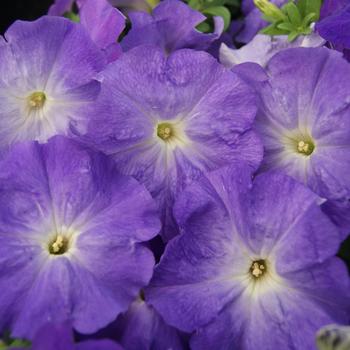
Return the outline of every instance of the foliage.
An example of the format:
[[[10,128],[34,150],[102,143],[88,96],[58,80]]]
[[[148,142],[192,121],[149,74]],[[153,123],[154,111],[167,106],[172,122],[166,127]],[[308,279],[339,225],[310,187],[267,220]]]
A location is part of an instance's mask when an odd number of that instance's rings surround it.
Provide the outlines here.
[[[291,41],[295,40],[300,35],[309,35],[312,31],[311,24],[317,21],[319,18],[322,1],[320,0],[299,0],[296,2],[290,1],[280,8],[267,0],[254,0],[255,4],[263,14],[263,19],[271,23],[271,24],[261,30],[261,33],[269,35],[288,35],[288,40]]]

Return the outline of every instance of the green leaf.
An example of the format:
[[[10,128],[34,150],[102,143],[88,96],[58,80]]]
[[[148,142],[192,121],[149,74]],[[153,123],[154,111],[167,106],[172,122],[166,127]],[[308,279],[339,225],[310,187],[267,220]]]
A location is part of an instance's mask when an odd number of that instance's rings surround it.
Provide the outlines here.
[[[315,21],[317,21],[319,19],[320,11],[322,3],[322,0],[306,0],[306,7],[305,14],[307,15],[311,13],[317,14],[316,15]]]
[[[70,11],[71,12],[66,12],[63,16],[66,18],[70,19],[71,21],[79,23],[80,22],[80,18],[79,15],[75,14],[74,12]]]
[[[17,339],[15,340],[11,343],[11,347],[18,347],[27,348],[30,344],[29,342],[24,340]]]
[[[147,4],[153,9],[154,8],[159,4],[160,0],[146,0]]]
[[[212,16],[219,16],[223,18],[224,22],[224,30],[227,30],[228,26],[229,27],[231,20],[231,16],[230,12],[227,8],[223,6],[218,6],[220,7],[212,7],[204,9],[203,12],[204,14],[208,14]]]
[[[203,22],[198,25],[197,25],[196,29],[200,31],[200,32],[207,33],[211,32],[212,30],[212,29],[209,23],[205,22]]]
[[[310,25],[311,23],[316,21],[317,19],[317,15],[315,13],[311,13],[307,15],[306,15],[303,20],[303,26],[305,27]]]
[[[287,31],[288,33],[294,30],[294,26],[291,23],[283,22],[279,24],[278,23],[276,27],[279,29],[281,29]]]
[[[225,5],[226,1],[227,0],[208,0],[204,1],[204,2],[202,6],[203,9],[207,8],[212,7],[222,6]]]
[[[201,6],[200,2],[197,0],[189,0],[188,3],[188,5],[192,8],[196,10],[199,10]]]
[[[279,9],[274,7],[274,5],[268,0],[254,0],[255,5],[263,12],[263,19],[271,23],[271,25],[261,31],[261,33],[272,35],[281,35],[285,34],[288,35],[288,40],[291,41],[295,40],[298,35],[309,35],[312,31],[310,25],[319,18],[320,8],[322,0],[296,0],[298,1],[291,0]],[[277,16],[277,11],[281,11],[282,15],[279,19]]]
[[[5,334],[4,339],[0,340],[0,350],[7,350],[11,347],[12,349],[13,347],[20,348],[24,348],[22,349],[28,348],[29,345],[30,347],[30,342],[26,341],[27,340],[15,339],[11,339],[10,336]]]
[[[299,30],[299,34],[305,35],[309,35],[312,31],[313,30],[309,27],[304,27],[306,28],[301,28],[303,29]]]
[[[280,29],[274,26],[275,25],[271,25],[266,27],[261,30],[260,31],[261,34],[272,35],[270,36],[279,35],[287,35],[289,32],[285,30]]]
[[[303,18],[306,14],[306,2],[309,0],[300,0],[296,2],[296,6],[298,7],[299,12]]]
[[[266,18],[269,18],[269,21],[273,23],[277,21],[284,21],[287,17],[285,13],[278,7],[274,4],[272,3],[268,0],[252,0],[254,1],[254,5],[264,14]]]
[[[232,1],[237,2],[237,0],[189,0],[185,2],[187,2],[189,6],[202,12],[206,9],[212,7],[223,6]]]
[[[285,5],[283,10],[286,11],[286,12],[291,23],[296,27],[300,26],[302,23],[302,19],[298,8],[293,2],[289,2],[289,3]]]
[[[262,20],[263,19],[268,22],[273,23],[278,23],[282,21],[280,20],[276,20],[276,18],[265,14],[262,14],[261,18],[262,16]]]
[[[226,3],[226,5],[237,7],[240,7],[240,1],[238,0],[227,0]]]
[[[19,339],[15,339],[11,344],[11,346],[21,347],[25,348],[29,346],[30,344],[31,343],[26,340]]]
[[[289,33],[288,37],[288,41],[291,42],[293,41],[298,37],[299,33],[295,31],[293,31]]]

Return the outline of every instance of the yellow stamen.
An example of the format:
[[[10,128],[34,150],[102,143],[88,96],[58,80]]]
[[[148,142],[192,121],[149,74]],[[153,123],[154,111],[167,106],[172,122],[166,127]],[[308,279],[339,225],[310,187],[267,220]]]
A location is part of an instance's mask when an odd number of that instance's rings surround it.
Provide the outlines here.
[[[45,103],[46,99],[46,95],[42,92],[33,92],[28,98],[28,104],[29,108],[34,109],[38,109],[43,107]]]
[[[266,265],[264,260],[261,260],[257,261],[253,261],[252,266],[251,264],[250,271],[251,275],[255,278],[258,278],[264,275],[266,271]]]
[[[52,241],[49,245],[49,250],[50,254],[57,255],[65,254],[68,249],[68,240],[65,236],[59,235],[57,235],[54,241]]]
[[[302,154],[308,156],[312,154],[315,148],[315,145],[311,142],[313,141],[309,141],[300,140],[297,144],[297,151]]]
[[[163,140],[166,141],[170,139],[173,136],[174,132],[172,125],[169,123],[162,123],[157,125],[157,136]]]

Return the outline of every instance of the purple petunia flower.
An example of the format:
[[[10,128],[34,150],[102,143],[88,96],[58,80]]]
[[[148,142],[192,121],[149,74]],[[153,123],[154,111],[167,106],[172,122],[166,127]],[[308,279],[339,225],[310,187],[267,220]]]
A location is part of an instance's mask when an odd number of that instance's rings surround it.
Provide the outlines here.
[[[82,4],[79,11],[80,18],[80,22],[87,31],[92,39],[103,51],[108,62],[114,61],[116,59],[121,55],[122,51],[119,43],[116,42],[125,27],[125,16],[117,9],[110,5],[110,3],[106,0],[85,0]]]
[[[78,343],[74,343],[73,335],[72,330],[69,323],[58,324],[54,324],[48,323],[39,329],[35,336],[32,344],[28,350],[124,350],[119,344],[107,339],[101,340],[90,340]],[[11,348],[8,350],[20,350],[20,349]]]
[[[316,27],[321,36],[329,42],[334,46],[340,51],[342,51],[345,49],[350,50],[350,4],[346,6],[333,14],[325,18],[318,23]]]
[[[153,254],[141,243],[150,239],[159,232],[160,227],[153,200],[146,190],[133,179],[119,175],[103,155],[92,151],[61,136],[56,136],[43,145],[33,142],[16,144],[3,158],[0,163],[0,323],[0,331],[9,328],[14,337],[32,338],[38,329],[47,322],[59,323],[69,320],[76,330],[82,333],[92,333],[114,320],[120,312],[124,312],[135,298],[141,288],[146,285],[151,277],[154,263]]]
[[[126,37],[122,40],[121,44],[124,51],[130,50],[132,48],[142,45],[152,45],[160,47],[166,52],[170,53],[176,50],[184,48],[190,48],[200,50],[206,50],[214,40],[218,39],[222,32],[223,28],[223,21],[221,17],[215,17],[215,33],[209,34],[204,34],[194,28],[207,18],[199,12],[192,9],[189,6],[178,0],[164,0],[150,14],[143,12],[130,12],[129,14],[132,24],[132,28]]]
[[[157,0],[107,0],[112,6],[125,8],[129,10],[151,11],[152,7],[159,1]],[[50,6],[48,13],[49,15],[58,16],[62,16],[67,12],[71,11],[74,3],[76,2],[79,8],[88,0],[55,0],[53,5]]]
[[[57,134],[69,134],[71,127],[84,129],[86,123],[85,110],[96,98],[100,90],[100,83],[94,80],[94,76],[104,67],[104,59],[97,47],[90,39],[81,26],[63,18],[47,16],[33,22],[16,21],[5,33],[6,43],[0,45],[0,101],[1,105],[0,118],[0,149],[18,141],[33,140],[44,142],[50,137]]]
[[[321,9],[320,14],[320,18],[322,19],[331,15],[332,15],[346,7],[347,3],[348,5],[348,0],[324,0]]]
[[[113,7],[109,1],[105,0],[77,0],[77,4],[79,11],[79,16],[80,22],[87,32],[92,40],[103,52],[106,58],[107,62],[113,61],[121,55],[122,51],[119,43],[116,42],[125,27],[125,16],[117,9]],[[74,1],[59,1],[51,6],[48,15],[61,16],[66,12],[71,11]]]
[[[75,1],[76,0],[55,0],[53,4],[50,7],[48,11],[48,15],[53,16],[61,16],[65,13],[71,11],[72,8]]]
[[[289,42],[287,35],[272,36],[261,34],[257,34],[249,43],[238,49],[233,49],[224,44],[221,45],[220,50],[220,62],[229,68],[242,63],[251,62],[256,63],[264,67],[273,56],[279,52],[286,49],[296,47],[319,47],[325,45],[325,40],[316,33],[314,31],[312,34],[305,36],[300,36],[292,42]]]
[[[145,185],[158,202],[165,227],[163,237],[166,241],[178,233],[172,215],[172,205],[174,198],[183,187],[194,179],[199,177],[203,171],[244,160],[254,168],[258,166],[263,156],[260,141],[251,130],[256,111],[255,94],[235,74],[225,69],[207,53],[190,50],[179,50],[167,57],[159,47],[143,46],[131,50],[109,66],[102,74],[102,89],[97,105],[97,110],[91,114],[91,121],[86,139],[90,143],[107,154],[112,156],[122,173],[132,175]]]
[[[186,349],[185,340],[183,335],[177,329],[166,324],[159,314],[143,300],[141,298],[137,298],[130,306],[128,310],[125,314],[120,315],[115,324],[115,329],[114,334],[119,342],[128,350],[162,350],[166,349],[177,350],[181,350]]]
[[[147,300],[156,308],[168,323],[184,331],[195,331],[191,343],[191,349],[235,349],[246,350],[267,349],[310,350],[315,349],[315,332],[322,326],[333,322],[344,323],[349,321],[350,291],[349,278],[344,264],[335,256],[340,243],[337,229],[320,209],[317,196],[305,186],[291,178],[278,173],[266,173],[257,177],[252,187],[251,173],[244,168],[227,167],[210,173],[198,182],[187,187],[177,201],[174,212],[182,233],[169,242],[146,293]]]
[[[350,65],[341,56],[338,52],[324,48],[307,49],[302,47],[283,51],[272,58],[267,67],[269,80],[258,89],[261,101],[256,123],[256,130],[262,138],[265,149],[265,155],[262,170],[273,169],[279,169],[305,183],[321,197],[338,206],[346,208],[350,214],[350,179],[348,175],[350,170],[350,121],[349,117],[350,89]]]

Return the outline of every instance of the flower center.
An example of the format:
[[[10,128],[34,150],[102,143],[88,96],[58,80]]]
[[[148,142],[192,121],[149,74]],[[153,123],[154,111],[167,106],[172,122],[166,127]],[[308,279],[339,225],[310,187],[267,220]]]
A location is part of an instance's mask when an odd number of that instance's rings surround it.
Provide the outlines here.
[[[44,92],[42,92],[38,91],[31,94],[28,98],[28,105],[30,109],[39,109],[43,107],[45,103],[46,99],[46,96]]]
[[[49,253],[53,255],[61,255],[67,252],[69,248],[69,239],[66,237],[62,235],[58,234],[49,244],[48,247]]]
[[[316,143],[309,130],[307,130],[306,126],[303,126],[303,131],[296,129],[288,131],[282,135],[282,139],[281,140],[285,147],[285,150],[289,153],[291,153],[300,157],[301,156],[306,158],[311,156],[315,151],[316,147]]]
[[[313,152],[315,148],[315,146],[312,140],[299,140],[297,143],[297,152],[306,156],[310,156]]]
[[[253,261],[249,270],[250,274],[252,275],[254,279],[258,279],[262,277],[266,273],[267,267],[266,269],[266,264],[265,260],[255,260],[257,261]]]
[[[165,122],[163,123],[158,124],[157,129],[157,136],[163,140],[163,141],[167,141],[171,139],[174,135],[174,128],[172,124]]]
[[[145,301],[145,294],[143,289],[141,289],[139,295],[140,300]]]

